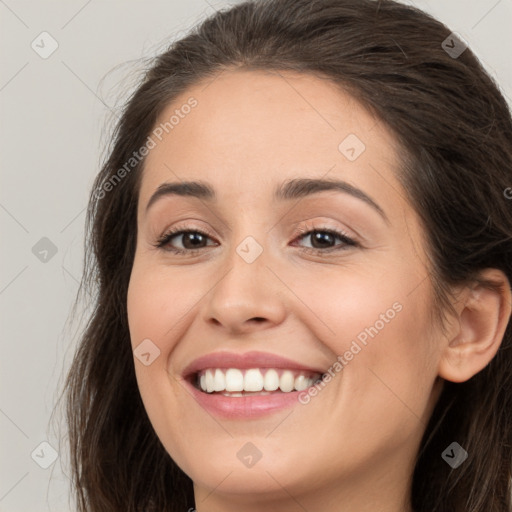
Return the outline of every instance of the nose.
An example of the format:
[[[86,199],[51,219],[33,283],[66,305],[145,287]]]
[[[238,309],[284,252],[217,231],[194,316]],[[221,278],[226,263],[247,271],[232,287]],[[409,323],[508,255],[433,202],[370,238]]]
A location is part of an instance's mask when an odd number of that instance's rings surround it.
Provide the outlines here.
[[[242,334],[269,328],[282,322],[285,316],[286,309],[285,300],[285,286],[278,276],[275,268],[270,268],[267,254],[265,250],[251,263],[247,262],[240,254],[233,250],[219,279],[205,298],[205,306],[202,313],[204,321],[218,328],[224,329],[226,334]]]

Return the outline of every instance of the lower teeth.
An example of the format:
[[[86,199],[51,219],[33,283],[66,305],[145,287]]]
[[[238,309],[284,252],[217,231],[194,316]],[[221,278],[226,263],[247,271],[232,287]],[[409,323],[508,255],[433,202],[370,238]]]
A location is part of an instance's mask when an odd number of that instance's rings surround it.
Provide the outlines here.
[[[267,395],[271,394],[271,393],[267,391],[253,392],[245,392],[247,391],[241,392],[229,392],[226,391],[222,392],[223,397],[224,396],[235,397],[240,397],[250,395]]]

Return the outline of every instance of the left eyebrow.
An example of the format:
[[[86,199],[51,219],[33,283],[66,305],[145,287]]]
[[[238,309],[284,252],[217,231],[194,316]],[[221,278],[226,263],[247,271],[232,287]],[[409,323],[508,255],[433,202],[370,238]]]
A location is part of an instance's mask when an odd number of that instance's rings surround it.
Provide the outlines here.
[[[362,190],[349,183],[342,180],[328,179],[299,178],[286,181],[276,187],[273,194],[274,199],[284,201],[301,198],[321,192],[326,191],[336,191],[348,194],[363,201],[370,206],[389,224],[389,220],[383,209],[367,194]],[[217,196],[212,186],[205,182],[199,181],[187,181],[183,182],[167,182],[160,185],[150,198],[146,207],[146,212],[159,199],[165,196],[173,195],[193,197],[212,202],[217,201]]]
[[[274,198],[280,200],[288,200],[300,198],[310,195],[325,191],[334,191],[343,192],[363,201],[374,209],[389,224],[389,220],[383,209],[367,194],[362,190],[345,181],[336,179],[318,179],[300,178],[287,181],[278,186],[274,192]]]

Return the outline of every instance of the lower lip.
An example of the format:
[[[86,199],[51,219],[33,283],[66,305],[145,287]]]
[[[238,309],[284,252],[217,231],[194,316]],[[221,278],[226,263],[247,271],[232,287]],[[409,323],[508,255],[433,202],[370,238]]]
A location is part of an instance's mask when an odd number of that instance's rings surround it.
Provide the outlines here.
[[[299,391],[273,393],[268,395],[251,395],[239,397],[233,397],[225,396],[219,393],[206,393],[201,391],[189,382],[185,380],[184,382],[191,392],[197,402],[209,412],[217,416],[229,419],[251,419],[267,415],[294,405],[299,403],[298,399]]]

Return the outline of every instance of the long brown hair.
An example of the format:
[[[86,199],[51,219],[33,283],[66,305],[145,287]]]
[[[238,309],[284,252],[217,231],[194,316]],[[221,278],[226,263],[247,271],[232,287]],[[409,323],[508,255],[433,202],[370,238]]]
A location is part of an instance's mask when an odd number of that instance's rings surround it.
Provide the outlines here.
[[[94,307],[70,368],[65,387],[73,486],[80,512],[184,511],[194,506],[192,482],[171,459],[153,430],[141,400],[136,381],[127,318],[126,300],[137,237],[136,211],[143,159],[131,167],[125,167],[135,151],[144,145],[163,109],[190,86],[230,69],[289,70],[326,77],[354,96],[395,134],[403,166],[396,171],[409,200],[421,218],[427,239],[436,307],[441,319],[449,306],[451,285],[472,283],[484,268],[500,268],[512,282],[512,204],[505,193],[512,185],[512,123],[510,110],[499,89],[469,48],[456,57],[442,46],[452,30],[422,11],[390,0],[259,0],[245,2],[213,15],[155,59],[134,94],[130,97],[115,130],[110,151],[91,192],[86,221],[86,261],[81,287],[95,297]],[[512,408],[512,333],[509,321],[501,348],[487,367],[464,383],[446,383],[424,435],[413,475],[411,504],[416,512],[511,512]],[[440,455],[455,440],[470,454],[466,462],[453,470]],[[107,186],[124,166],[126,173],[111,186]]]

